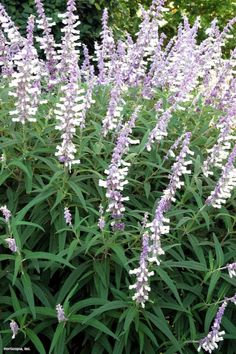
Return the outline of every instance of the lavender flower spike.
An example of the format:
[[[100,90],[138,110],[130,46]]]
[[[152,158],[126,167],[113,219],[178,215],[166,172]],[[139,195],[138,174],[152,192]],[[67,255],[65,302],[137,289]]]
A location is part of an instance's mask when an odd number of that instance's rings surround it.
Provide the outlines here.
[[[11,320],[10,324],[10,328],[13,334],[12,333],[12,338],[13,340],[16,336],[18,332],[19,328],[17,323],[13,320]]]
[[[221,176],[215,188],[211,193],[211,195],[207,198],[206,203],[206,204],[211,205],[216,208],[220,208],[222,204],[226,203],[226,199],[230,197],[231,193],[231,192],[236,185],[236,167],[235,169],[234,164],[236,157],[236,143],[228,159],[228,161],[223,169]]]
[[[135,289],[135,293],[133,297],[131,298],[134,300],[144,308],[145,307],[145,303],[148,299],[149,297],[149,293],[151,289],[149,285],[149,277],[153,276],[154,272],[153,271],[149,272],[148,268],[148,264],[149,242],[149,236],[147,232],[143,234],[143,239],[142,252],[140,258],[140,262],[139,267],[134,269],[135,270],[130,270],[129,274],[135,274],[137,279],[135,284],[129,286],[129,289]]]
[[[65,316],[64,310],[62,306],[59,304],[57,306],[56,304],[56,309],[58,321],[59,322],[67,321],[68,320]]]
[[[43,49],[46,57],[46,64],[48,72],[50,77],[50,81],[53,82],[56,80],[56,76],[57,70],[56,71],[57,59],[56,44],[53,36],[51,27],[56,23],[53,23],[51,18],[47,18],[44,9],[43,4],[41,0],[34,0],[37,11],[39,18],[39,19],[35,21],[38,23],[38,27],[43,30],[43,37],[38,37],[36,38],[37,40],[40,44],[40,48]]]
[[[160,201],[156,209],[155,216],[151,223],[147,224],[147,228],[150,228],[151,234],[151,244],[149,249],[150,253],[149,262],[156,262],[158,266],[161,262],[158,258],[159,255],[164,254],[164,251],[161,246],[161,240],[160,242],[161,235],[169,233],[169,219],[164,216],[166,212],[170,209],[172,202],[175,202],[175,196],[177,189],[181,188],[184,183],[183,181],[180,181],[180,177],[184,174],[189,174],[191,170],[187,170],[187,166],[192,163],[190,160],[186,160],[187,155],[193,155],[193,152],[189,148],[191,133],[187,132],[181,137],[182,141],[182,146],[181,150],[179,154],[176,158],[176,162],[172,165],[172,173],[170,177],[170,181],[162,196]],[[173,154],[173,146],[170,150],[171,150]],[[180,142],[179,139],[177,146]],[[173,145],[175,148],[176,144]]]
[[[199,351],[200,353],[201,348],[210,353],[215,349],[219,347],[217,343],[223,340],[223,336],[225,333],[225,331],[220,331],[220,327],[223,315],[226,308],[228,304],[228,300],[225,300],[218,310],[218,311],[215,318],[214,323],[211,329],[211,330],[206,337],[199,341],[198,353]]]
[[[128,182],[125,178],[128,172],[128,167],[131,165],[122,159],[123,155],[128,151],[130,144],[135,144],[139,142],[138,140],[133,140],[129,137],[135,124],[140,107],[137,107],[132,115],[130,119],[123,127],[120,131],[117,140],[116,145],[113,152],[112,157],[111,163],[108,170],[105,170],[105,172],[108,176],[106,181],[99,180],[99,185],[107,189],[106,196],[109,201],[109,203],[107,211],[111,213],[113,220],[111,224],[114,230],[118,229],[123,230],[125,225],[119,221],[122,217],[125,210],[123,203],[123,201],[128,200],[128,197],[123,197],[121,192],[125,186]]]
[[[62,140],[61,144],[56,147],[57,150],[55,154],[62,163],[71,170],[72,164],[80,163],[80,160],[74,158],[77,150],[75,145],[73,142],[73,137],[76,132],[76,127],[81,125],[84,119],[83,115],[84,105],[84,89],[80,88],[80,71],[78,63],[79,58],[78,55],[79,53],[77,49],[79,36],[79,31],[75,28],[79,23],[78,16],[73,13],[76,9],[75,0],[67,0],[67,12],[61,16],[65,25],[63,29],[64,35],[60,52],[61,53],[60,62],[57,67],[61,74],[61,80],[63,83],[60,89],[61,93],[60,102],[56,104],[57,109],[54,111],[58,122],[56,129],[62,131],[62,135],[61,136]]]
[[[27,27],[27,38],[24,46],[21,51],[15,55],[14,59],[17,69],[12,76],[12,79],[10,83],[10,87],[12,87],[12,91],[8,94],[16,98],[15,106],[15,110],[9,112],[11,116],[12,114],[14,122],[19,122],[23,124],[27,122],[35,122],[36,120],[35,116],[37,112],[38,106],[40,102],[40,97],[41,91],[40,84],[40,80],[42,73],[41,68],[36,49],[35,50],[33,40],[34,20],[34,16],[31,15],[28,20]]]
[[[98,226],[101,231],[103,230],[105,226],[104,211],[103,207],[101,204],[99,207],[99,211],[100,217],[98,222]]]
[[[6,223],[8,222],[11,216],[12,215],[10,211],[5,204],[4,206],[0,207],[0,211],[1,211],[4,217]]]
[[[72,223],[72,216],[70,211],[68,207],[65,207],[64,210],[64,217],[66,224],[70,225],[71,227]]]
[[[225,267],[228,269],[229,277],[231,278],[235,276],[236,276],[236,262],[229,264]]]
[[[9,248],[13,253],[17,252],[18,248],[17,248],[15,239],[13,238],[6,238],[5,240],[7,243]]]
[[[168,124],[171,118],[175,105],[174,105],[169,108],[163,113],[161,115],[157,122],[156,126],[153,129],[150,133],[148,139],[146,146],[147,150],[150,151],[151,151],[151,147],[154,142],[160,142],[165,137],[168,135],[167,128],[168,128]],[[163,111],[159,106],[156,106],[157,115],[157,117],[160,112],[164,112]]]

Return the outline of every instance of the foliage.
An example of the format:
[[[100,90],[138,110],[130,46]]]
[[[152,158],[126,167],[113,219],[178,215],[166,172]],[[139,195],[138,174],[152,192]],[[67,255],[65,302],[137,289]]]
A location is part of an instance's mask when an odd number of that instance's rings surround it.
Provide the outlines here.
[[[207,148],[216,138],[214,128],[208,129],[209,120],[220,113],[207,107],[201,107],[201,112],[196,113],[187,106],[188,113],[175,114],[171,122],[169,137],[149,154],[143,148],[148,131],[155,122],[153,102],[140,98],[140,92],[133,90],[127,93],[127,118],[134,104],[141,104],[143,108],[133,135],[141,139],[139,147],[133,147],[127,157],[127,161],[132,160],[132,168],[129,174],[129,183],[124,192],[132,198],[127,202],[126,227],[125,232],[100,231],[97,226],[99,203],[105,201],[104,190],[97,184],[109,162],[114,144],[113,139],[100,139],[100,128],[108,97],[108,87],[96,87],[96,102],[87,119],[89,123],[81,136],[77,136],[76,143],[80,148],[81,164],[69,175],[54,157],[55,149],[59,136],[55,133],[52,108],[57,98],[52,94],[44,94],[49,102],[40,109],[36,124],[21,126],[11,123],[8,112],[12,105],[11,99],[7,98],[7,89],[3,81],[1,88],[1,146],[7,161],[2,165],[1,180],[1,204],[6,204],[12,212],[11,227],[22,254],[10,255],[5,246],[6,228],[1,218],[1,291],[2,321],[1,332],[3,347],[10,347],[11,339],[8,321],[13,318],[17,320],[21,329],[14,342],[14,346],[29,346],[41,353],[70,353],[76,351],[82,353],[154,353],[158,352],[173,353],[195,353],[191,340],[199,339],[201,333],[208,330],[217,309],[216,304],[227,294],[234,294],[236,281],[218,269],[235,257],[235,198],[231,199],[224,208],[216,211],[210,207],[202,208],[204,202],[214,184],[211,178],[202,177],[201,166]],[[154,206],[166,184],[170,162],[162,162],[167,150],[174,141],[183,125],[187,125],[193,133],[191,149],[195,152],[193,173],[185,179],[185,191],[178,194],[177,202],[168,214],[171,219],[171,235],[165,239],[165,261],[158,267],[152,280],[151,300],[143,311],[132,302],[128,288],[130,280],[128,270],[136,265],[140,246],[141,221],[144,210],[152,214]],[[230,305],[223,323],[227,336],[221,353],[233,353],[232,340],[236,338],[233,320],[233,309]],[[63,303],[68,319],[66,323],[57,324],[55,309],[57,303]],[[73,213],[73,227],[66,226],[63,216],[63,209],[66,204]]]

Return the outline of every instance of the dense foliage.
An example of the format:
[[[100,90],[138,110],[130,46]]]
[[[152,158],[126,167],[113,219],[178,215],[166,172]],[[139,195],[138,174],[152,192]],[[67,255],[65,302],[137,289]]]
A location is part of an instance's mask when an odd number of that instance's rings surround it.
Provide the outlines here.
[[[159,27],[165,13],[163,2],[154,0],[151,9],[142,13],[142,22],[133,42],[130,36],[116,42],[108,25],[108,13],[103,13],[101,38],[95,49],[96,75],[88,53],[84,47],[84,63],[78,65],[80,55],[79,34],[74,0],[67,0],[67,11],[63,10],[63,31],[59,49],[55,44],[51,31],[51,21],[46,18],[40,0],[35,0],[38,6],[37,23],[32,15],[27,20],[27,36],[21,36],[4,9],[0,7],[1,40],[0,131],[1,164],[0,185],[0,274],[1,278],[0,301],[1,312],[0,341],[0,352],[9,347],[30,347],[30,352],[64,354],[181,353],[188,354],[216,349],[216,353],[233,354],[236,340],[235,307],[236,266],[235,257],[236,193],[235,141],[236,109],[235,49],[230,55],[230,59],[223,59],[222,53],[234,23],[233,19],[222,32],[214,21],[207,30],[207,38],[198,44],[197,37],[199,26],[198,20],[191,26],[186,16],[175,38],[167,42]],[[40,60],[35,45],[34,26],[40,36],[37,43],[46,58]]]
[[[110,15],[110,24],[117,36],[122,36],[127,31],[133,35],[137,32],[139,22],[138,13],[140,17],[140,5],[147,7],[151,4],[151,0],[118,0],[76,0],[77,10],[81,20],[81,24],[80,28],[82,41],[92,49],[94,41],[98,39],[101,28],[101,17],[104,7],[108,8]],[[176,32],[178,26],[182,18],[183,14],[187,15],[192,24],[197,16],[201,17],[201,28],[199,32],[199,39],[201,40],[206,37],[204,32],[214,18],[218,18],[220,27],[223,28],[230,19],[234,16],[236,9],[236,2],[232,0],[210,0],[206,1],[178,0],[169,0],[165,2],[168,9],[164,17],[165,19],[164,31],[170,39]],[[19,2],[18,0],[2,0],[2,3],[6,8],[9,14],[24,34],[26,21],[29,15],[35,12],[34,0],[23,0]],[[57,40],[60,38],[60,21],[57,16],[58,13],[62,13],[65,9],[65,4],[64,0],[58,0],[51,2],[49,1],[45,2],[45,9],[48,16],[52,18],[58,24],[54,30],[54,34]],[[227,44],[227,51],[234,46],[233,41]],[[234,35],[236,34],[234,29]]]

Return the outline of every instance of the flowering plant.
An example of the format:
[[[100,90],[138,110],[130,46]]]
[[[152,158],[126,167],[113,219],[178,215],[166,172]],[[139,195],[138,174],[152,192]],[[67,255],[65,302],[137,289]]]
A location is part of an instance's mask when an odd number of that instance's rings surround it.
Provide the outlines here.
[[[63,13],[59,15],[62,34],[60,44],[53,37],[52,22],[46,15],[42,0],[35,0],[36,12],[28,18],[25,37],[21,35],[1,4],[0,9],[0,66],[2,75],[0,83],[0,170],[0,185],[1,191],[0,214],[0,306],[1,310],[0,347],[20,347],[28,345],[41,354],[52,353],[109,353],[113,354],[132,353],[193,353],[199,351],[232,353],[232,340],[236,339],[234,322],[236,273],[235,258],[235,152],[235,50],[226,58],[222,53],[236,19],[232,19],[224,29],[219,28],[216,20],[212,22],[203,41],[197,41],[200,19],[191,24],[185,15],[175,36],[168,42],[162,27],[164,14],[168,9],[163,0],[153,0],[149,9],[140,8],[141,21],[138,33],[132,38],[128,33],[118,40],[109,26],[109,12],[104,10],[101,35],[92,54],[80,41],[80,23],[75,0],[68,0]],[[36,48],[38,41],[45,54],[41,58]],[[35,23],[40,31],[39,38],[35,37]]]

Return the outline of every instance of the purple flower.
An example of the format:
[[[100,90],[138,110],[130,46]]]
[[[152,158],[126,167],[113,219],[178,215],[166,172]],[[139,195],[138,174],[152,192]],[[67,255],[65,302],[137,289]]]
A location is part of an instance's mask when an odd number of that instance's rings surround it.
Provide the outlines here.
[[[218,342],[223,341],[223,336],[225,333],[225,331],[220,331],[220,327],[223,315],[226,308],[228,304],[228,300],[225,300],[218,310],[212,328],[211,326],[211,330],[206,337],[199,341],[198,353],[201,349],[202,348],[210,353],[215,349],[218,348]]]
[[[56,309],[58,322],[61,322],[69,320],[65,317],[64,309],[59,303],[57,306],[56,304]]]
[[[11,216],[12,215],[10,211],[5,204],[4,206],[0,207],[0,211],[1,211],[5,219],[6,224],[9,220]]]
[[[234,277],[235,275],[236,277],[236,262],[230,264],[228,264],[227,267],[230,278]]]
[[[7,13],[3,5],[1,3],[0,5],[0,23],[3,30],[6,35],[11,43],[13,44],[13,43],[17,44],[22,45],[25,39],[21,36],[19,31],[18,29]]]
[[[102,124],[103,124],[102,132],[103,136],[106,136],[108,132],[117,129],[121,124],[121,119],[123,108],[125,102],[122,98],[123,87],[123,83],[121,75],[121,71],[117,70],[113,86],[111,89],[109,102],[107,112]]]
[[[14,238],[6,238],[5,241],[7,242],[9,249],[13,252],[17,252],[18,248],[17,249],[16,243]]]
[[[148,143],[147,141],[146,147],[148,151],[151,151],[151,147],[152,145],[155,141],[158,142],[168,135],[167,131],[168,123],[172,115],[173,109],[172,105],[171,107],[164,112],[159,119],[155,127],[150,133],[148,139]],[[158,108],[157,112],[157,116],[160,111],[161,112]]]
[[[60,73],[60,79],[62,82],[66,82],[71,79],[71,75],[75,75],[76,83],[79,79],[80,82],[80,70],[78,64],[80,52],[79,53],[79,48],[81,44],[79,41],[80,39],[80,32],[77,28],[80,23],[78,15],[75,14],[76,9],[76,5],[75,0],[67,0],[67,9],[66,13],[60,14],[57,16],[61,18],[65,28],[62,28],[63,35],[62,42],[58,51],[59,54],[57,58],[60,62],[57,65],[58,72]]]
[[[68,0],[67,5],[67,12],[59,16],[63,18],[63,21],[66,27],[63,28],[64,36],[62,40],[60,62],[57,66],[58,70],[60,71],[62,84],[60,88],[60,101],[56,105],[55,114],[58,122],[56,129],[62,132],[61,136],[62,140],[61,144],[56,147],[57,150],[55,154],[58,158],[60,162],[63,162],[65,166],[69,168],[70,172],[73,164],[80,163],[80,160],[75,158],[77,149],[73,141],[73,136],[75,135],[77,126],[84,124],[84,111],[85,107],[84,100],[84,89],[80,88],[80,71],[78,63],[78,51],[77,47],[81,43],[77,43],[79,36],[79,32],[76,28],[79,23],[78,16],[74,14],[75,9],[76,9],[74,0]]]
[[[145,303],[148,299],[149,297],[149,293],[151,289],[149,285],[149,277],[154,275],[153,271],[150,272],[148,268],[148,264],[149,242],[149,237],[148,233],[144,233],[143,236],[142,253],[141,251],[139,267],[134,269],[135,270],[130,270],[129,274],[135,274],[136,276],[136,280],[135,284],[129,286],[129,289],[135,289],[135,293],[132,298],[135,301],[139,304],[144,308],[145,307]]]
[[[220,128],[220,133],[217,140],[216,144],[212,148],[208,150],[209,155],[203,164],[203,172],[206,177],[213,174],[212,168],[215,167],[223,168],[223,161],[226,160],[230,152],[232,142],[236,141],[236,136],[233,135],[234,131],[234,127],[235,123],[234,123],[236,112],[236,103],[232,104],[226,109],[226,114],[219,119],[217,125],[216,123],[217,128]],[[230,104],[230,100],[228,103]]]
[[[100,84],[104,84],[108,83],[108,74],[111,63],[111,58],[113,55],[115,48],[115,44],[112,31],[109,27],[108,24],[108,11],[109,10],[105,9],[104,10],[102,18],[102,30],[101,35],[102,41],[100,45],[96,42],[95,43],[95,50],[96,60],[98,63],[98,68],[99,72],[98,77],[98,83]]]
[[[231,192],[236,185],[236,169],[234,166],[234,164],[236,156],[236,143],[230,155],[226,164],[223,169],[221,176],[215,188],[211,193],[211,195],[207,198],[206,203],[206,204],[211,205],[216,208],[220,208],[223,204],[225,204],[227,199],[231,197]]]
[[[236,306],[236,294],[233,296],[229,298],[227,297],[226,296],[222,304],[219,308],[216,315],[214,322],[211,328],[211,330],[206,337],[200,340],[199,343],[198,352],[200,352],[202,348],[203,349],[211,354],[213,350],[214,350],[218,348],[218,342],[223,341],[223,337],[225,333],[225,331],[220,331],[220,327],[225,310],[229,303],[230,302],[234,303]]]
[[[0,29],[0,64],[1,70],[3,77],[11,77],[11,76],[13,73],[13,63],[12,59],[10,55],[11,47],[9,43],[7,41],[2,31]]]
[[[35,3],[37,11],[39,18],[40,19],[35,21],[37,22],[39,28],[42,29],[43,33],[43,37],[38,37],[36,38],[37,40],[40,44],[40,48],[44,51],[46,58],[46,65],[49,75],[49,81],[50,79],[49,87],[51,87],[56,83],[57,73],[56,64],[57,66],[57,55],[56,48],[55,50],[56,45],[52,32],[51,27],[56,23],[53,23],[51,18],[47,18],[45,14],[43,3],[42,4],[41,0],[35,0]]]
[[[83,44],[83,53],[84,59],[81,68],[81,76],[83,77],[84,81],[88,81],[88,80],[90,76],[90,72],[91,68],[89,52],[87,46]]]
[[[105,226],[104,211],[103,207],[101,204],[99,207],[99,211],[100,217],[98,222],[98,226],[101,231],[103,230]]]
[[[19,122],[23,124],[27,122],[35,122],[36,120],[35,116],[37,112],[38,106],[40,102],[41,89],[40,85],[40,81],[42,73],[40,61],[39,61],[36,49],[34,48],[33,39],[34,20],[34,16],[31,15],[28,20],[27,27],[27,38],[23,47],[14,57],[14,61],[16,65],[17,69],[12,75],[10,86],[12,89],[8,94],[15,97],[15,109],[9,113],[13,116],[12,120],[15,122]]]
[[[233,297],[229,298],[228,297],[228,301],[229,301],[235,304],[236,306],[236,293]]]
[[[18,332],[19,328],[17,323],[13,320],[11,320],[10,324],[10,328],[12,332],[12,339],[16,339],[15,338]]]
[[[170,209],[172,202],[176,202],[175,196],[177,189],[181,188],[185,183],[179,179],[182,175],[192,173],[187,168],[191,161],[185,159],[189,155],[193,155],[193,152],[189,148],[191,133],[187,132],[174,145],[175,148],[182,142],[181,150],[179,154],[176,158],[176,160],[172,167],[172,172],[170,176],[170,181],[167,187],[164,191],[160,201],[159,202],[156,209],[154,218],[152,222],[146,225],[146,229],[150,229],[151,233],[150,238],[151,240],[149,249],[150,253],[149,260],[151,262],[156,262],[158,266],[160,263],[159,256],[165,253],[161,246],[161,235],[169,233],[169,219],[164,216],[166,212]],[[173,151],[173,146],[170,150]]]
[[[87,86],[84,98],[84,105],[83,109],[81,113],[80,123],[80,127],[82,130],[85,126],[85,121],[87,113],[87,112],[95,101],[93,98],[93,93],[96,81],[96,78],[94,74],[94,67],[92,66],[89,67],[89,71],[87,74],[87,80],[86,82]]]
[[[140,107],[137,107],[128,122],[124,124],[123,128],[120,131],[117,140],[116,145],[113,151],[111,162],[108,170],[105,170],[105,172],[108,176],[106,181],[102,180],[99,180],[99,185],[106,188],[106,197],[108,198],[109,204],[107,210],[112,216],[113,220],[111,224],[114,230],[118,229],[123,230],[125,225],[119,221],[123,216],[125,209],[123,202],[129,199],[128,197],[123,197],[122,192],[124,187],[128,182],[126,178],[130,164],[130,163],[125,162],[122,158],[125,153],[127,153],[130,144],[135,144],[139,142],[138,140],[133,140],[129,137],[135,124]]]
[[[71,227],[72,223],[72,216],[70,211],[68,207],[65,207],[64,210],[64,217],[66,224],[70,225]]]
[[[142,222],[142,227],[144,230],[147,224],[148,218],[148,214],[149,216],[148,212],[145,212],[144,215]]]

